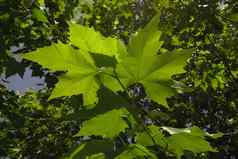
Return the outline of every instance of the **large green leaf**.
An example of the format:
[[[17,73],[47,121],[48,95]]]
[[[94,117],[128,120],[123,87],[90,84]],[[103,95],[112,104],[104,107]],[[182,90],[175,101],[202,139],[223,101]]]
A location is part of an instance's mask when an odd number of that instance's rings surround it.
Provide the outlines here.
[[[98,84],[95,77],[100,71],[100,69],[96,67],[93,60],[88,52],[84,51],[80,51],[75,49],[69,45],[58,43],[59,44],[54,44],[48,47],[42,48],[30,53],[24,54],[24,58],[38,63],[44,67],[48,68],[53,71],[67,71],[67,73],[59,78],[59,82],[56,85],[49,99],[64,96],[69,96],[77,94],[83,94],[84,104],[86,105],[95,103],[97,100],[97,95],[96,93],[99,88]]]
[[[160,104],[167,105],[166,99],[167,97],[175,94],[175,89],[170,86],[172,85],[171,76],[174,74],[182,73],[184,72],[183,68],[186,64],[186,60],[191,56],[192,50],[177,50],[170,52],[158,55],[158,52],[163,42],[159,41],[161,33],[157,28],[159,21],[159,15],[156,15],[151,21],[144,29],[138,31],[131,39],[129,43],[128,50],[128,56],[122,59],[120,63],[117,66],[116,71],[122,83],[127,87],[132,84],[137,82],[143,84],[145,88],[147,95],[152,99]]]
[[[122,109],[115,109],[103,114],[98,115],[95,117],[89,120],[84,122],[82,127],[79,132],[76,136],[101,136],[105,138],[113,138],[118,135],[119,135],[120,132],[124,132],[127,127],[128,129],[128,125],[127,122],[122,118],[126,118],[127,117],[129,113],[125,108],[120,108]]]
[[[137,144],[132,144],[130,145],[120,154],[113,159],[131,159],[144,158],[157,159],[156,155],[155,155],[152,153],[145,147],[141,145]]]
[[[126,49],[123,43],[115,38],[106,38],[98,32],[91,28],[86,27],[76,24],[71,24],[70,28],[71,34],[70,39],[73,44],[80,49],[76,49],[69,45],[64,44],[60,43],[51,45],[51,46],[39,49],[28,54],[24,55],[24,58],[38,63],[44,67],[48,68],[53,71],[67,71],[67,73],[59,78],[59,81],[55,87],[49,99],[51,99],[63,96],[69,96],[77,94],[83,94],[84,104],[89,105],[94,104],[97,100],[97,95],[96,93],[99,88],[98,80],[103,81],[105,85],[114,90],[117,89],[121,89],[119,83],[111,76],[113,72],[112,68],[104,68],[107,67],[115,67],[116,61],[114,57],[116,57],[120,62],[120,58],[127,54]],[[91,53],[97,53],[95,54],[89,54]]]
[[[215,152],[216,150],[212,148],[209,144],[205,139],[205,135],[206,136],[212,137],[199,128],[195,126],[191,128],[183,128],[179,129],[179,128],[166,127],[162,127],[162,129],[170,133],[172,135],[166,138],[165,138],[161,132],[160,133],[160,128],[153,125],[147,127],[147,131],[143,132],[137,134],[136,139],[137,143],[138,143],[144,146],[154,146],[156,145],[165,148],[167,147],[169,151],[177,156],[177,158],[181,158],[181,157],[184,153],[184,151],[190,151],[196,154],[197,153],[207,152],[208,151]],[[219,134],[214,136],[214,137],[218,137]]]
[[[216,150],[211,147],[209,143],[205,140],[205,136],[208,136],[214,138],[218,137],[221,134],[216,135],[212,135],[207,133],[203,131],[199,128],[195,126],[194,126],[190,128],[179,128],[165,127],[161,127],[165,130],[168,131],[171,135],[167,140],[168,145],[168,149],[178,157],[176,158],[181,158],[181,157],[184,153],[185,149],[186,151],[190,151],[196,154],[197,153],[208,152],[206,151],[216,152]]]
[[[180,134],[175,134],[169,137],[167,141],[168,145],[168,150],[173,153],[178,157],[176,158],[181,158],[185,150],[190,151],[196,154],[199,153],[210,151],[212,152],[216,152],[216,150],[210,146],[210,144],[202,137],[194,135],[187,133],[178,133]]]

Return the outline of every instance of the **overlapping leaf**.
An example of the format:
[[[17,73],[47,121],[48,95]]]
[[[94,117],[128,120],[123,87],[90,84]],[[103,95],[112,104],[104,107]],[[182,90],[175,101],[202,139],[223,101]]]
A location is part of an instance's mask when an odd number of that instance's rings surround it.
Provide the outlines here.
[[[168,140],[168,149],[178,157],[176,158],[181,158],[185,150],[190,151],[196,154],[197,153],[208,152],[206,151],[216,152],[216,150],[210,146],[210,144],[203,138],[199,136],[194,135],[187,133],[178,133],[180,134],[175,134],[169,137]]]
[[[148,25],[144,29],[140,30],[131,39],[128,48],[128,54],[117,66],[117,72],[120,79],[125,86],[138,82],[143,84],[147,93],[149,97],[155,101],[164,105],[167,105],[166,98],[169,96],[174,95],[175,91],[174,89],[170,87],[172,83],[171,79],[170,79],[172,75],[184,72],[183,68],[186,63],[186,60],[191,56],[192,50],[176,50],[172,52],[166,53],[159,55],[157,53],[163,42],[159,41],[161,33],[157,28],[159,21],[159,15],[154,17]]]
[[[118,57],[121,55],[126,54],[126,52],[124,44],[122,42],[115,38],[109,37],[107,38],[102,35],[98,32],[97,32],[92,28],[91,28],[76,24],[71,24],[70,27],[70,41],[75,45],[81,49],[87,51],[89,51],[93,53],[98,53],[109,56],[114,56]]]
[[[124,132],[127,127],[128,129],[128,125],[127,122],[122,118],[126,118],[129,113],[125,108],[120,108],[122,109],[115,109],[111,111],[107,112],[103,114],[98,115],[95,117],[89,120],[84,122],[82,127],[79,132],[76,136],[101,136],[105,138],[113,138],[118,135],[119,135],[120,132]]]
[[[51,99],[63,96],[69,96],[77,94],[83,94],[84,102],[85,105],[93,104],[97,101],[97,97],[96,93],[99,88],[99,84],[96,80],[95,76],[99,74],[105,84],[113,89],[121,87],[114,79],[108,75],[106,75],[108,72],[112,74],[112,69],[105,69],[105,67],[113,67],[113,58],[112,61],[109,57],[109,60],[106,64],[102,65],[101,61],[104,60],[105,62],[105,58],[100,59],[103,56],[95,56],[95,58],[92,58],[89,52],[98,53],[96,54],[106,55],[110,57],[116,57],[118,60],[127,53],[124,44],[120,41],[114,38],[107,38],[98,33],[94,29],[75,24],[71,24],[70,30],[71,34],[70,38],[71,42],[79,48],[79,50],[74,48],[69,45],[63,44],[62,43],[54,44],[48,47],[42,48],[30,53],[24,55],[24,58],[38,63],[44,67],[48,68],[53,71],[67,71],[67,73],[59,78],[59,82],[57,84],[50,97]]]
[[[161,127],[172,135],[167,139],[168,149],[178,157],[176,158],[181,158],[181,157],[184,153],[185,150],[190,151],[196,154],[197,153],[208,152],[206,151],[216,152],[216,150],[210,146],[210,144],[205,140],[205,136],[213,137],[217,137],[220,135],[211,135],[207,133],[206,133],[199,128],[195,126],[191,128],[186,128],[182,129],[167,127]]]

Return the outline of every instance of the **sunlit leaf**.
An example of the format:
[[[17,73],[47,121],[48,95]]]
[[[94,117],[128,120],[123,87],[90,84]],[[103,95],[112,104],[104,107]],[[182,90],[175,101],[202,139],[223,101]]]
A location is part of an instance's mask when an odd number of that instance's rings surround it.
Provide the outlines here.
[[[138,31],[130,40],[128,48],[128,56],[122,59],[118,65],[116,71],[122,83],[127,87],[134,83],[142,83],[148,96],[154,101],[167,106],[166,98],[175,94],[175,89],[171,87],[172,83],[171,76],[175,74],[183,73],[184,72],[183,68],[186,64],[186,60],[191,56],[193,50],[176,50],[171,52],[165,53],[158,55],[158,52],[161,47],[163,43],[160,40],[161,33],[158,29],[157,26],[159,22],[159,15],[156,15],[151,21],[144,29]]]
[[[97,95],[96,93],[99,88],[99,86],[95,78],[98,72],[98,68],[95,65],[93,60],[90,55],[86,52],[80,51],[73,48],[69,45],[58,43],[59,44],[54,44],[48,47],[41,48],[33,52],[25,54],[23,57],[24,58],[38,63],[44,67],[48,68],[53,71],[67,71],[67,73],[60,77],[59,76],[59,81],[56,85],[49,99],[51,99],[63,96],[69,96],[77,94],[83,94],[84,102],[85,105],[94,104],[97,100]],[[51,60],[54,59],[54,62]]]
[[[129,113],[126,109],[115,109],[113,110],[108,112],[104,114],[100,114],[93,118],[89,120],[84,122],[82,127],[79,132],[76,136],[101,136],[105,138],[113,138],[118,135],[122,132],[125,132],[125,129],[128,128],[128,124],[126,122],[123,118],[126,118]]]

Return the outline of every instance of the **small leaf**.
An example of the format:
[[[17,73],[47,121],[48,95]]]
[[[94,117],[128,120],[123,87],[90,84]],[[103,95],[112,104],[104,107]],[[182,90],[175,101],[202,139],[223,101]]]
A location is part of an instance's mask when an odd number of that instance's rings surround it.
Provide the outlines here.
[[[89,120],[84,122],[83,125],[78,134],[74,135],[77,136],[101,136],[105,138],[113,138],[117,136],[120,132],[124,132],[127,127],[128,129],[128,126],[126,122],[123,118],[125,118],[127,117],[129,113],[126,109],[122,108],[123,109],[115,109],[104,114],[97,115],[97,116]]]

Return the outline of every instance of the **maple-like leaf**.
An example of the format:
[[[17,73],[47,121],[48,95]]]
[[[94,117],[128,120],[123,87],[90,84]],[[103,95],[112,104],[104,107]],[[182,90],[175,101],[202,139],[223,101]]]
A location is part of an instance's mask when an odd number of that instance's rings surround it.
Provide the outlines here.
[[[90,105],[96,103],[98,99],[97,96],[97,91],[100,87],[98,80],[103,81],[105,85],[112,89],[116,88],[120,88],[119,84],[107,73],[113,73],[111,68],[113,64],[113,60],[105,61],[106,58],[102,56],[94,56],[90,53],[95,53],[100,55],[104,55],[110,57],[114,57],[118,60],[126,54],[126,50],[124,44],[119,40],[115,38],[107,37],[102,36],[99,32],[97,32],[92,28],[90,28],[76,24],[70,24],[70,32],[71,34],[70,39],[73,44],[79,48],[78,50],[70,45],[61,43],[56,44],[52,44],[51,46],[38,49],[30,53],[25,54],[22,58],[36,62],[52,71],[66,71],[66,74],[58,78],[58,82],[55,87],[49,99],[51,99],[63,96],[70,96],[78,94],[83,94],[83,100],[85,105]],[[102,65],[102,61],[104,62]]]
[[[168,145],[168,150],[173,153],[180,159],[184,153],[185,150],[193,152],[194,154],[201,153],[209,151],[214,152],[216,152],[216,150],[210,146],[210,145],[203,137],[194,135],[189,133],[178,133],[180,134],[175,134],[169,137],[167,141]]]
[[[178,157],[176,158],[181,158],[184,153],[184,151],[190,151],[194,153],[194,154],[201,153],[209,151],[214,152],[216,152],[216,150],[210,146],[209,142],[205,140],[205,137],[215,138],[214,139],[222,136],[221,133],[214,134],[210,134],[205,132],[199,128],[195,126],[194,126],[190,128],[178,128],[166,127],[162,127],[162,129],[170,133],[172,135],[171,136],[167,138],[168,150],[175,154]]]
[[[59,80],[54,89],[49,99],[51,99],[63,96],[69,96],[77,94],[83,94],[84,104],[86,105],[95,103],[97,100],[97,95],[96,93],[99,88],[99,85],[96,80],[95,76],[98,74],[100,69],[96,67],[93,60],[88,52],[75,49],[69,45],[58,43],[59,44],[54,44],[48,47],[40,48],[33,52],[25,54],[23,57],[24,58],[38,63],[44,67],[49,69],[52,71],[67,71],[64,75],[59,77]]]
[[[183,68],[186,64],[186,60],[191,56],[193,50],[176,50],[171,52],[165,53],[158,55],[158,52],[163,43],[159,40],[162,33],[157,29],[159,21],[159,15],[156,15],[151,21],[144,29],[138,31],[131,39],[129,43],[128,50],[128,55],[122,59],[120,63],[117,66],[116,71],[122,83],[127,87],[134,83],[142,83],[148,96],[154,101],[167,106],[166,98],[175,94],[175,89],[171,87],[172,83],[171,77],[172,75],[184,72]]]

